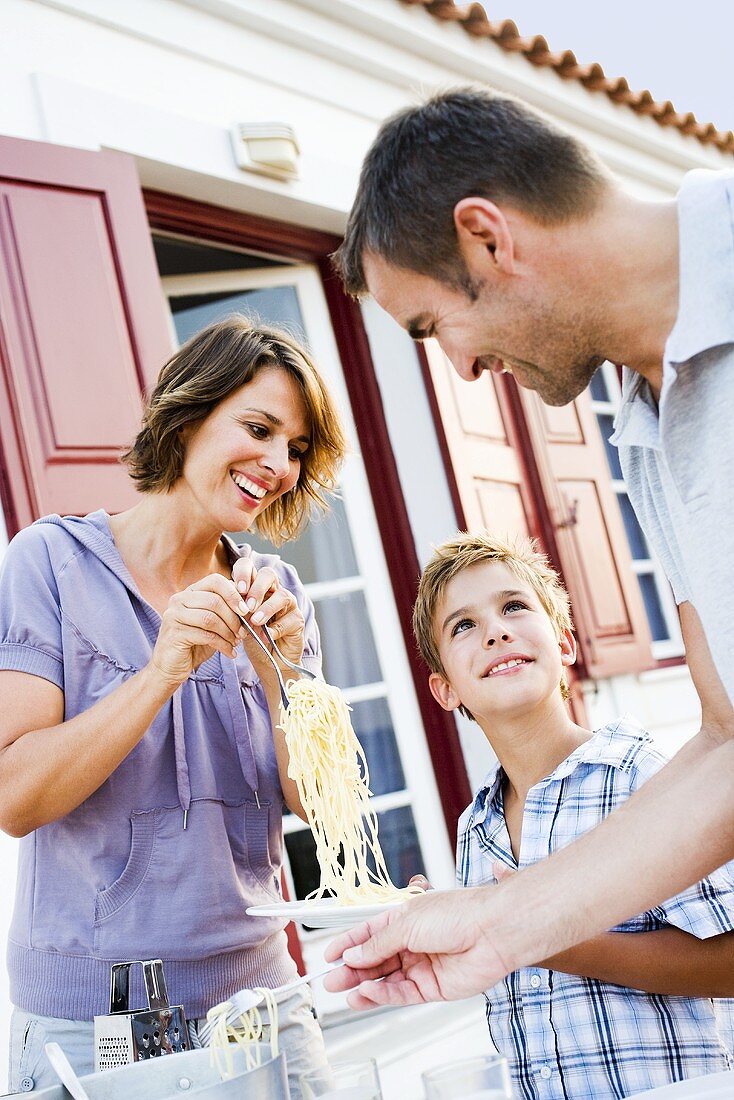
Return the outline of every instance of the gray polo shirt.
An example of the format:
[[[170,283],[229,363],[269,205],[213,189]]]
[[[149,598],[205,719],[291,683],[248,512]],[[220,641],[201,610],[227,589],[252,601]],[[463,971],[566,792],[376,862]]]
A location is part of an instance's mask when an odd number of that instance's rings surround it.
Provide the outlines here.
[[[646,536],[665,568],[677,602],[691,601],[700,616],[716,668],[730,697],[734,701],[734,382],[734,173],[717,173],[698,170],[687,174],[678,196],[680,251],[680,291],[678,316],[664,348],[663,381],[658,408],[645,378],[625,367],[622,401],[611,440],[618,448],[629,495]]]

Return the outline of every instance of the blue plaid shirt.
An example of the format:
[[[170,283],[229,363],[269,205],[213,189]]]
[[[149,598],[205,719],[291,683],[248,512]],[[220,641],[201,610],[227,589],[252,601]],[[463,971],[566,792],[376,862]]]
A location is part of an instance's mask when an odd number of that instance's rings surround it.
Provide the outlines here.
[[[722,1032],[718,1031],[714,1003],[709,999],[660,996],[534,966],[516,971],[485,993],[489,1033],[494,1046],[509,1059],[517,1096],[523,1100],[614,1100],[686,1078],[734,1068],[734,1061],[721,1035],[731,1035],[734,1001],[716,1001]],[[504,773],[498,764],[458,823],[457,880],[462,887],[494,882],[492,863],[497,860],[515,870],[539,861],[597,825],[666,763],[646,732],[623,718],[599,730],[529,792],[524,809],[519,864],[515,863],[505,822],[502,790]],[[645,932],[672,925],[703,939],[734,929],[734,865],[728,865],[700,883],[658,907],[620,925],[615,932]]]

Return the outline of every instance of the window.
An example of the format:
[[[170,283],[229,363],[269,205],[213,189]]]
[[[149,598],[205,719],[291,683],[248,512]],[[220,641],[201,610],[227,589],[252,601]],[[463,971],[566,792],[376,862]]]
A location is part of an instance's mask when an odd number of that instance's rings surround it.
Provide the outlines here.
[[[415,873],[424,872],[437,884],[449,885],[453,879],[453,862],[393,600],[370,494],[350,414],[349,404],[318,274],[310,267],[270,262],[234,253],[230,270],[222,270],[221,258],[206,271],[206,256],[194,251],[205,247],[181,243],[187,254],[176,254],[176,241],[159,239],[155,242],[161,272],[184,269],[185,274],[164,275],[163,281],[177,338],[181,342],[206,323],[236,311],[254,312],[264,321],[280,325],[307,341],[345,416],[352,449],[343,473],[340,495],[326,519],[310,524],[302,535],[278,550],[251,531],[240,536],[257,550],[278,553],[296,567],[315,608],[321,633],[325,678],[343,690],[352,710],[352,722],[366,754],[381,843],[392,878],[401,886]],[[318,884],[319,873],[310,829],[291,813],[284,820],[287,859],[286,875],[291,896],[302,898]],[[303,943],[307,966],[309,943],[323,938],[322,932],[305,932]]]
[[[662,567],[654,555],[637,520],[623,480],[617,448],[608,442],[613,430],[613,422],[622,396],[616,366],[606,361],[597,371],[590,384],[592,406],[603,440],[614,492],[618,501],[633,563],[645,608],[652,638],[653,657],[660,659],[683,655],[683,647],[676,605],[668,582]]]

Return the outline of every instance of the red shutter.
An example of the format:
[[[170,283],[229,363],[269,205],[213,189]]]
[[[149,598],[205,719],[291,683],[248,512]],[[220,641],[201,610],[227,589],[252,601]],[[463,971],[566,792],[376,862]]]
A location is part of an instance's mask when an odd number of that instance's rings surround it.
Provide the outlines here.
[[[468,530],[485,527],[498,535],[527,533],[539,538],[563,577],[571,598],[583,673],[595,679],[651,666],[650,634],[618,506],[611,485],[601,439],[587,393],[565,408],[546,407],[534,393],[518,388],[511,379],[488,374],[469,385],[458,377],[435,342],[428,340],[425,348],[460,502]]]
[[[520,450],[515,439],[512,415],[507,405],[503,388],[497,385],[495,377],[487,372],[477,381],[469,384],[459,378],[435,340],[429,340],[423,345],[438,406],[464,521],[468,530],[488,529],[498,536],[525,534],[538,535],[534,504]]]
[[[97,153],[6,138],[0,141],[0,434],[8,477],[9,524],[20,528],[46,512],[81,514],[101,506],[115,512],[135,502],[135,491],[117,457],[139,429],[142,391],[152,384],[172,347],[162,293],[133,159],[113,153]]]
[[[588,392],[584,392],[572,403],[561,408],[546,406],[534,392],[517,387],[531,437],[543,491],[554,529],[559,561],[572,602],[577,636],[581,646],[585,671],[590,677],[599,678],[643,669],[652,666],[651,637],[639,587],[632,568],[631,557],[616,496],[612,489],[603,444]]]

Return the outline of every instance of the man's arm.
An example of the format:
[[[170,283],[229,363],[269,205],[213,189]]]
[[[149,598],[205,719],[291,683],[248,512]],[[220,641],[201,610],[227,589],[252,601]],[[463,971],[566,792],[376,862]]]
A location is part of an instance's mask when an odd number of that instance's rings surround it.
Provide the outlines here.
[[[354,1007],[466,997],[490,987],[507,972],[566,950],[675,895],[734,857],[734,712],[712,662],[696,610],[686,603],[680,613],[690,670],[702,704],[702,730],[664,769],[596,828],[545,861],[528,868],[500,886],[421,896],[338,938],[328,947],[327,958],[336,959],[345,950],[347,966],[331,973],[326,982],[329,989],[361,988],[349,998]]]
[[[734,997],[734,931],[702,940],[677,928],[667,927],[656,931],[643,933],[607,932],[544,961],[542,967],[644,991],[651,994],[691,997]]]

